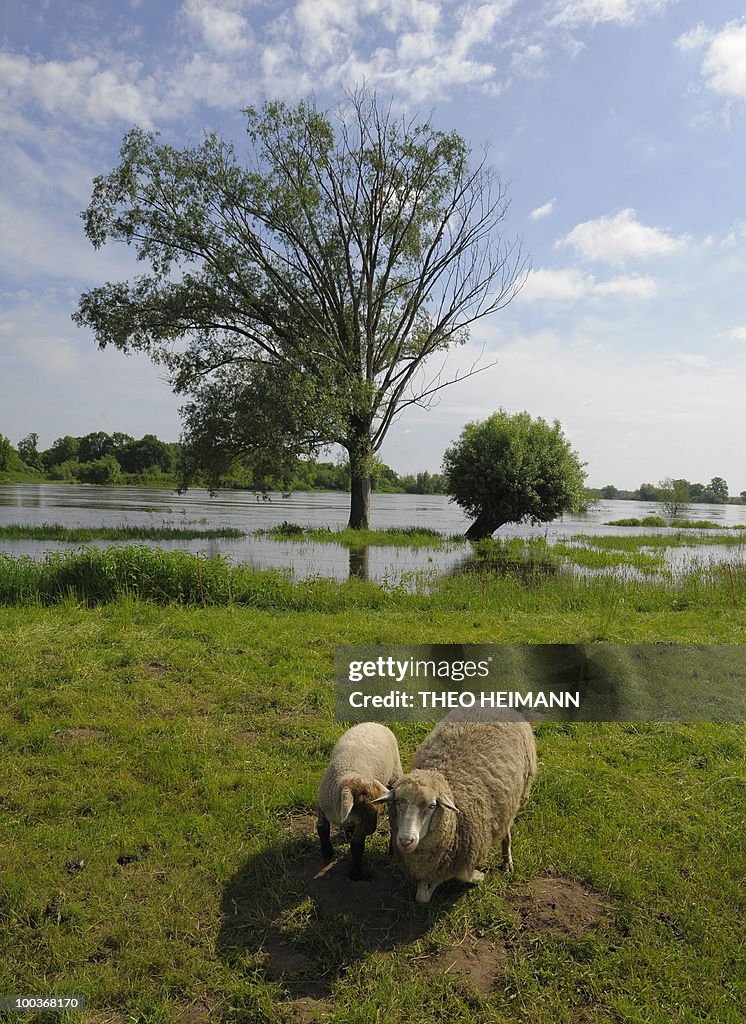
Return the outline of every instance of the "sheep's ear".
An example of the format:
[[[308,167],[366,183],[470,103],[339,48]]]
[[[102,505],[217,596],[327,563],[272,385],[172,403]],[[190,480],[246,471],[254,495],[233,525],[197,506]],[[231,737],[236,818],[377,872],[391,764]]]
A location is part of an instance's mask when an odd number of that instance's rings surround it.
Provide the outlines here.
[[[389,789],[384,792],[384,794],[370,801],[372,805],[373,804],[385,803],[389,802],[393,802],[395,798],[395,793],[393,789]]]
[[[383,797],[387,797],[388,792],[388,788],[375,778],[369,785],[370,790],[375,796],[370,801],[371,803]]]
[[[340,812],[340,824],[343,824],[349,815],[354,805],[354,797],[351,789],[347,787],[343,787],[341,791]]]
[[[438,805],[449,809],[457,813],[460,813],[458,809],[450,799],[446,797],[439,797],[437,800]]]

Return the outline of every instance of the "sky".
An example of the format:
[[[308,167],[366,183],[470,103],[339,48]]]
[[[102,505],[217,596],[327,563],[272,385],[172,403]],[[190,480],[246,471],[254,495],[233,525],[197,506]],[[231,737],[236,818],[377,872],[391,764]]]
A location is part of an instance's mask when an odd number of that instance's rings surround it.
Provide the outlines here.
[[[334,107],[343,89],[364,81],[411,113],[432,114],[438,128],[458,130],[476,150],[488,143],[490,161],[509,184],[511,204],[505,228],[531,255],[532,272],[522,292],[506,309],[474,326],[469,344],[450,353],[444,370],[455,377],[480,359],[484,372],[444,390],[435,408],[407,410],[390,432],[381,454],[397,471],[438,470],[444,450],[468,423],[502,408],[559,421],[587,467],[589,485],[632,488],[670,476],[705,482],[722,475],[735,495],[746,488],[746,28],[742,0],[499,0],[464,3],[459,0],[128,0],[95,2],[2,0],[0,31],[0,432],[16,442],[34,430],[45,448],[58,436],[102,430],[179,439],[179,402],[148,358],[97,349],[91,334],[69,319],[81,292],[109,280],[127,279],[138,269],[126,245],[92,249],[79,216],[90,199],[92,178],[114,167],[123,134],[134,124],[160,132],[164,141],[182,147],[212,129],[246,146],[242,107],[278,97],[294,102],[314,91],[320,106]]]

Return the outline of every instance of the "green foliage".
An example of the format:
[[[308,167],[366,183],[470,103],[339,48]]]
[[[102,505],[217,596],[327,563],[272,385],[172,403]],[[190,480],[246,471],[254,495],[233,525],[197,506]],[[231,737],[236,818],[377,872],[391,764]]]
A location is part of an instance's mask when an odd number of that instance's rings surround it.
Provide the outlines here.
[[[28,466],[36,470],[43,470],[43,463],[38,448],[38,434],[32,431],[20,441],[17,448],[18,454],[22,461]]]
[[[78,459],[79,447],[79,439],[70,435],[66,435],[55,440],[51,448],[42,453],[42,460],[45,467],[48,470],[65,462],[70,462]]]
[[[418,548],[424,547],[434,550],[450,549],[464,542],[464,538],[459,535],[446,536],[439,531],[424,527],[393,527],[374,530],[344,529],[340,530],[318,527],[304,527],[294,523],[284,522],[276,526],[255,531],[255,536],[264,536],[279,540],[305,542],[335,543],[353,549],[382,546]]]
[[[443,461],[447,490],[461,507],[478,521],[484,520],[490,533],[505,523],[526,520],[537,522],[550,521],[583,501],[585,472],[581,463],[563,433],[558,420],[550,427],[542,418],[532,419],[526,411],[513,415],[501,410],[483,421],[467,424],[459,440],[446,451]]]
[[[90,462],[80,463],[77,473],[78,478],[81,482],[102,485],[117,483],[121,475],[121,469],[119,463],[113,455],[110,454]]]
[[[0,525],[0,539],[12,540],[17,539],[52,540],[73,543],[87,543],[94,540],[160,540],[214,538],[238,538],[246,536],[243,531],[228,527],[210,528],[170,527],[165,525],[158,527],[130,526],[106,527],[72,527],[54,523],[31,526],[23,524],[14,524]]]
[[[272,474],[286,476],[294,459],[334,441],[349,452],[354,495],[370,477],[373,458],[398,411],[440,389],[420,383],[422,362],[466,340],[470,324],[507,304],[522,283],[524,264],[518,244],[505,245],[499,228],[508,211],[505,187],[483,160],[474,162],[462,136],[436,130],[430,122],[399,118],[364,87],[347,96],[345,109],[332,113],[318,110],[313,100],[292,106],[274,101],[245,111],[250,149],[245,159],[214,132],[200,143],[178,150],[137,128],[125,135],[117,168],[95,180],[92,201],[83,215],[87,235],[96,248],[111,240],[129,243],[149,271],[132,282],[109,283],[82,294],[74,320],[93,329],[99,346],[143,351],[166,367],[174,391],[186,395],[184,483],[201,470],[214,486],[240,468],[260,487]]]
[[[7,472],[11,468],[14,449],[10,440],[0,433],[0,472]]]
[[[690,489],[689,482],[684,479],[673,479],[669,477],[659,482],[658,499],[666,515],[673,519],[687,511],[689,507],[690,495]]]
[[[727,503],[729,499],[728,486],[726,481],[720,477],[713,477],[708,485],[700,483],[691,483],[684,479],[673,480],[668,478],[657,487],[651,484],[642,484],[632,496],[640,500],[669,502],[673,499],[675,504],[684,505],[690,502],[695,503]]]
[[[24,463],[9,439],[0,433],[0,478],[12,480],[33,479],[35,475],[33,468]]]
[[[48,479],[66,482],[76,482],[79,478],[80,468],[80,464],[77,459],[71,459],[50,466],[47,472]]]
[[[159,471],[165,473],[170,473],[174,471],[176,462],[174,450],[175,446],[162,441],[152,434],[146,434],[139,440],[130,439],[115,450],[115,455],[123,472],[135,474],[147,473],[149,471]]]
[[[649,516],[644,518],[630,517],[624,518],[609,522],[603,525],[614,526],[620,526],[639,527],[643,526],[660,527],[664,527],[668,525],[662,517],[656,516]]]

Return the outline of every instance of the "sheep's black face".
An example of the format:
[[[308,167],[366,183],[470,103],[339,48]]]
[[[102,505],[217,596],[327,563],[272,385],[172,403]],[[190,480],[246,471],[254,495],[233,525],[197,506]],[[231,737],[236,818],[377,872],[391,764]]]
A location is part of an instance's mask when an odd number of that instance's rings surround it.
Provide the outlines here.
[[[376,831],[378,820],[378,815],[375,808],[366,803],[357,803],[343,825],[343,829],[348,839],[365,837],[371,835]]]

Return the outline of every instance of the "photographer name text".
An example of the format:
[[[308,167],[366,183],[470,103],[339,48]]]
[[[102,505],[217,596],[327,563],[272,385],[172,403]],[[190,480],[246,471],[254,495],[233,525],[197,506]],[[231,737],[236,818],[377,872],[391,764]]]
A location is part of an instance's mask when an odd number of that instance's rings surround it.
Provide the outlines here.
[[[387,693],[372,694],[357,690],[351,692],[347,698],[350,706],[355,709],[372,708],[393,708],[435,710],[465,708],[526,708],[533,709],[566,708],[580,708],[580,693],[576,691],[545,692],[541,691],[444,691],[422,690],[414,693],[402,690],[392,690]]]

